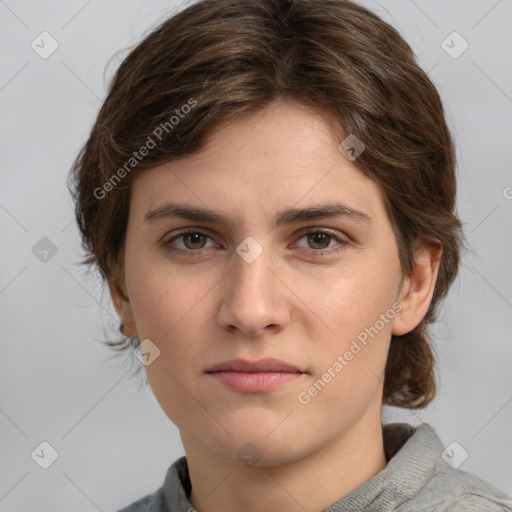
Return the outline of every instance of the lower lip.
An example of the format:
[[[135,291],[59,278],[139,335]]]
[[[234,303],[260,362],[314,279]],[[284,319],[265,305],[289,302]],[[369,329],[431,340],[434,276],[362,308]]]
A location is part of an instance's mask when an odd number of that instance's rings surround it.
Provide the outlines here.
[[[212,377],[228,387],[243,392],[259,392],[268,391],[295,380],[301,377],[303,373],[281,372],[247,372],[227,371],[209,372]]]

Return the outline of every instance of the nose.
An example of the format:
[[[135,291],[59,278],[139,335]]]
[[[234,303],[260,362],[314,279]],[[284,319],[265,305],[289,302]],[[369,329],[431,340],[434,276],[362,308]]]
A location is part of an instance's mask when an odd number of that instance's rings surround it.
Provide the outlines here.
[[[218,313],[218,322],[226,331],[242,333],[246,338],[257,338],[269,333],[276,333],[284,329],[289,322],[291,317],[289,296],[291,293],[285,283],[284,276],[280,276],[272,257],[270,249],[263,249],[262,253],[253,261],[249,262],[237,254],[234,260],[234,265],[225,277],[221,306]]]

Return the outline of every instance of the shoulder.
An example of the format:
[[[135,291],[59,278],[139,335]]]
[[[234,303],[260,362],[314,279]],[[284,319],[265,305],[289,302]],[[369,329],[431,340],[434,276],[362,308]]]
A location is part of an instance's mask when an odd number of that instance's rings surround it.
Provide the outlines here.
[[[448,467],[438,472],[426,486],[421,494],[426,498],[437,496],[433,501],[437,501],[436,511],[443,510],[454,512],[512,512],[512,499],[503,492],[480,478],[464,471]],[[425,511],[430,510],[435,511],[426,507]]]
[[[454,512],[512,512],[512,498],[502,491],[476,475],[463,470],[455,468],[448,464],[439,453],[434,461],[429,478],[417,496],[419,502],[424,502],[426,506],[420,511],[431,512],[447,511]]]
[[[415,429],[413,434],[401,424],[390,424],[389,429],[398,431],[397,451],[388,464],[388,469],[398,497],[393,510],[399,512],[512,512],[512,498],[476,475],[452,466],[447,458],[446,449],[434,429],[425,423]],[[403,434],[402,439],[398,434]]]
[[[512,512],[512,500],[505,498],[501,499],[496,496],[492,497],[488,496],[484,496],[468,492],[461,495],[454,501],[452,500],[447,503],[448,508],[446,509],[455,512]]]
[[[163,499],[163,489],[161,488],[156,491],[155,493],[149,494],[125,507],[119,510],[118,512],[166,512],[168,509]]]
[[[398,512],[512,512],[512,498],[490,484],[473,475],[457,469],[450,468],[446,470],[442,470],[436,473],[415,496],[411,496],[393,511]]]

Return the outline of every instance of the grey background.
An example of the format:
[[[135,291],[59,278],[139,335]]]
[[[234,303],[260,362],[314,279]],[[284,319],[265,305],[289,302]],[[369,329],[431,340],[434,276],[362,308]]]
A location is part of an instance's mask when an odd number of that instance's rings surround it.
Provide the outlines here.
[[[151,392],[127,377],[132,359],[112,357],[113,352],[102,346],[101,340],[114,334],[118,324],[108,297],[95,278],[77,264],[81,256],[78,234],[73,220],[72,203],[63,181],[78,150],[85,141],[111,77],[124,54],[111,58],[117,51],[135,45],[142,35],[176,9],[176,2],[153,0],[144,2],[132,0],[41,2],[0,0],[0,32],[3,62],[0,72],[1,140],[0,227],[1,231],[0,306],[2,337],[0,368],[0,511],[113,511],[160,487],[169,464],[184,453],[177,431],[159,407]],[[457,144],[459,167],[458,209],[472,250],[464,254],[462,270],[443,308],[435,330],[441,387],[435,402],[423,412],[411,412],[384,408],[384,421],[428,422],[435,427],[446,447],[454,440],[470,455],[460,467],[512,494],[512,274],[511,265],[512,175],[510,171],[512,130],[511,1],[385,0],[366,3],[401,31],[440,91]],[[48,442],[59,452],[56,462],[44,471],[30,456],[43,440]],[[48,59],[42,59],[30,46],[42,31],[48,31],[60,46]],[[455,30],[469,43],[469,48],[455,60],[440,45]],[[45,236],[58,250],[43,263],[31,250]]]

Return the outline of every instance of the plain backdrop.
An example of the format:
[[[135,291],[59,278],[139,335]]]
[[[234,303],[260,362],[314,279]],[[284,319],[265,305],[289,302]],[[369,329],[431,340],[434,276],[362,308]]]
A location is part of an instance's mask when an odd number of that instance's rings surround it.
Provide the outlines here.
[[[160,408],[150,391],[128,376],[134,358],[115,356],[101,341],[114,336],[118,324],[109,299],[93,274],[88,276],[78,263],[82,255],[71,199],[64,183],[71,163],[87,137],[110,80],[124,53],[118,51],[133,47],[143,35],[177,9],[178,3],[160,0],[26,1],[0,0],[0,35],[3,52],[0,74],[1,140],[0,228],[1,232],[0,296],[1,344],[0,371],[0,512],[115,511],[159,487],[170,464],[184,453],[178,432]],[[414,412],[385,408],[384,421],[428,422],[436,429],[445,446],[456,440],[458,454],[469,454],[460,467],[512,494],[512,236],[512,177],[511,168],[512,112],[511,1],[385,0],[365,3],[397,28],[412,47],[441,94],[457,144],[459,185],[458,209],[471,250],[464,253],[461,271],[441,312],[435,331],[441,388],[434,403],[424,411]],[[37,452],[54,453],[43,442],[49,443],[59,457],[45,470],[37,462]],[[58,47],[48,58],[42,58],[41,37],[47,52],[57,43]]]

